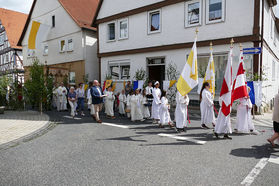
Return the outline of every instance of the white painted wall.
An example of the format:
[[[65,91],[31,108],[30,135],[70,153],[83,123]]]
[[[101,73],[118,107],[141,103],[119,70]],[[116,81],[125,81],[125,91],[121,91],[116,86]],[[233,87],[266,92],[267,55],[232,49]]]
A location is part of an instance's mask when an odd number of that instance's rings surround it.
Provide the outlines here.
[[[85,74],[87,74],[89,75],[88,79],[89,81],[93,81],[95,79],[99,79],[99,63],[97,55],[97,44],[96,33],[92,32],[93,31],[84,30],[83,38],[85,42],[85,51],[84,49],[85,55]]]
[[[125,40],[118,40],[114,42],[107,42],[107,23],[99,24],[100,38],[100,53],[123,50],[130,49],[141,48],[187,42],[192,42],[195,34],[195,27],[188,28],[184,28],[185,2],[175,4],[161,8],[162,14],[162,29],[161,33],[151,34],[147,34],[148,25],[147,22],[149,13],[145,12],[128,17],[129,21],[129,38]],[[254,0],[226,0],[226,4],[225,21],[220,23],[211,24],[205,25],[205,2],[208,0],[202,0],[203,9],[202,14],[202,24],[199,28],[199,32],[198,41],[205,40],[240,36],[252,34],[253,26],[254,8],[250,8],[254,6]],[[112,6],[109,6],[105,3],[102,7],[102,12],[110,12]]]
[[[41,63],[45,63],[46,60],[48,65],[76,61],[84,59],[83,53],[82,38],[82,30],[73,20],[57,0],[50,0],[46,1],[42,0],[38,0],[35,6],[28,29],[22,43],[23,47],[24,65],[27,66],[32,63],[32,58],[27,58],[28,50],[28,39],[32,24],[32,21],[38,21],[43,24],[50,25],[51,27],[52,21],[52,16],[55,15],[55,27],[51,29],[48,35],[47,40],[43,43],[48,45],[49,51],[47,56],[43,56],[43,46],[35,50],[35,56],[39,59]],[[69,52],[59,53],[59,44],[60,40],[65,39],[69,39],[72,38],[74,42],[74,52]]]
[[[279,62],[271,53],[266,47],[263,47],[263,73],[265,74],[262,78],[266,79],[263,83],[263,91],[262,89],[263,97],[263,101],[264,101],[263,105],[269,105],[270,102],[278,92],[279,84]],[[273,52],[274,52],[277,57],[279,57],[279,34],[275,25],[274,18],[273,20],[272,13],[272,8],[269,7],[266,1],[265,0],[264,13],[264,38]],[[273,78],[272,80],[273,66],[273,62],[276,62],[275,69],[275,81]]]
[[[128,4],[127,1],[128,0],[104,0],[101,8],[98,15],[98,19],[99,19],[110,16],[116,14],[133,9],[148,5],[163,1],[164,0],[129,0]]]
[[[108,67],[109,62],[118,61],[130,61],[131,66],[130,73],[131,79],[132,81],[136,71],[141,68],[148,70],[146,58],[159,57],[165,57],[165,65],[167,68],[168,64],[174,63],[177,67],[178,71],[181,72],[186,62],[187,55],[190,53],[190,49],[180,49],[178,50],[172,50],[155,52],[147,53],[136,54],[111,57],[105,57],[101,59],[101,69],[102,75],[101,73],[102,83],[105,79],[105,75],[109,72],[109,65]],[[239,60],[240,49],[238,45],[235,45],[234,52],[233,51],[234,56],[233,60],[233,71],[234,77],[236,74],[237,67]],[[228,54],[230,45],[219,45],[214,47],[214,54]],[[198,50],[198,55],[209,55],[209,47],[199,47]],[[122,81],[117,81],[118,83],[116,87],[116,92],[119,92],[123,87]],[[250,43],[243,43],[243,47],[252,47],[254,43],[248,42]],[[198,99],[198,95],[195,93],[190,97],[193,99]],[[218,70],[218,65],[214,67]],[[215,98],[218,100],[218,97]],[[199,60],[198,63],[199,65]]]

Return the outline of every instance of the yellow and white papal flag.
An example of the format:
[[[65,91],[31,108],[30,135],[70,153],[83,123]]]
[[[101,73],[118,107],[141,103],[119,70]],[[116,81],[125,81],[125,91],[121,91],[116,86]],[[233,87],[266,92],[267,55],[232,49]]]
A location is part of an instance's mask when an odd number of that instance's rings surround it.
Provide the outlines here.
[[[29,36],[28,41],[28,49],[37,49],[41,47],[42,46],[42,42],[46,40],[46,39],[51,27],[48,25],[42,24],[36,21],[32,21],[32,25]]]
[[[215,94],[215,70],[214,61],[212,47],[210,50],[210,57],[209,61],[205,75],[203,83],[204,82],[208,82],[210,85],[210,90],[209,90],[212,94],[214,98]]]
[[[197,37],[194,42],[194,44],[190,53],[186,64],[185,65],[183,70],[177,83],[177,88],[181,95],[184,96],[190,92],[194,87],[198,85],[198,75],[197,56],[197,50],[196,43]]]

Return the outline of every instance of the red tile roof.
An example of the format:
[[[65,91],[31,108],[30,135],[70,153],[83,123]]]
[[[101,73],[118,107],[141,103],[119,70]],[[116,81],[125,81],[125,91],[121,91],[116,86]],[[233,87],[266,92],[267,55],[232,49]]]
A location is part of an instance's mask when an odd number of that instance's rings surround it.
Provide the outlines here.
[[[5,8],[0,8],[0,19],[2,23],[2,24],[5,28],[8,39],[11,46],[11,48],[20,49],[23,47],[17,46],[17,44],[22,32],[27,19],[27,14],[22,13],[10,10],[4,9]]]
[[[59,1],[64,8],[77,24],[82,28],[86,28],[94,30],[96,30],[97,29],[91,26],[91,25],[96,13],[100,0],[59,0]]]

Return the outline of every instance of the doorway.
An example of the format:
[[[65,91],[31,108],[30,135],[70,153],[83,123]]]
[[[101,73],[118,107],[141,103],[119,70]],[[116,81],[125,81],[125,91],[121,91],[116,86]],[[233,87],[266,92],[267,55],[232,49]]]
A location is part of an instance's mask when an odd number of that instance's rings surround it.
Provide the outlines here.
[[[161,58],[147,58],[148,76],[149,80],[154,81],[154,82],[158,80],[161,85],[162,86],[165,79],[165,58],[163,57],[159,57]]]

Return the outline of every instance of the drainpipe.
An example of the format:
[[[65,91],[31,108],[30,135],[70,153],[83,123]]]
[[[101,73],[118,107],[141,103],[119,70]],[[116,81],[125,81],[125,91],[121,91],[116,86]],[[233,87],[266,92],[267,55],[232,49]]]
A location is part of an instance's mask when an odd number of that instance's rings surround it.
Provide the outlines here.
[[[260,81],[258,80],[262,81],[262,73],[263,57],[263,49],[264,33],[264,1],[266,0],[262,0],[262,14],[261,18],[262,16],[261,25],[261,42],[262,52],[260,56],[260,61],[258,71],[258,75],[260,75],[260,79],[257,80]]]

